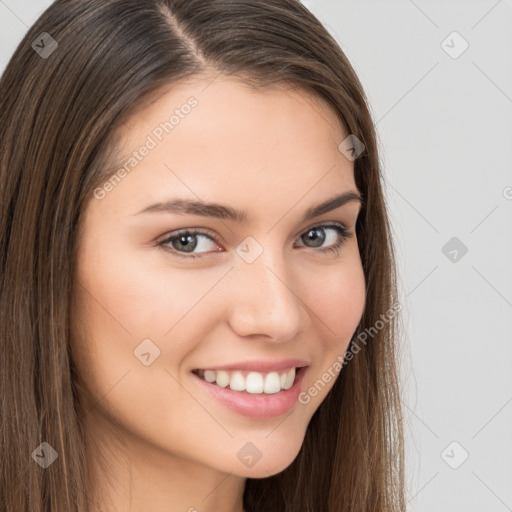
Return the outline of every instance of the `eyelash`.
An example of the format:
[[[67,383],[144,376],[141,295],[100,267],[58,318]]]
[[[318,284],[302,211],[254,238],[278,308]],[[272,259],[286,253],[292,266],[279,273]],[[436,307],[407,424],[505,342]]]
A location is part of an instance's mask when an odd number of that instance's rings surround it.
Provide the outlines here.
[[[212,253],[200,253],[195,255],[191,253],[182,253],[166,245],[184,235],[202,235],[207,237],[216,243],[220,245],[219,242],[215,236],[208,232],[192,229],[185,229],[175,233],[158,243],[157,245],[164,250],[169,252],[174,256],[185,259],[196,259],[205,257]],[[340,237],[340,239],[333,245],[319,249],[319,252],[324,253],[332,253],[338,255],[346,240],[352,237],[352,234],[344,226],[336,224],[328,224],[326,225],[316,225],[309,228],[302,233],[302,235],[316,228],[331,228],[336,230]]]

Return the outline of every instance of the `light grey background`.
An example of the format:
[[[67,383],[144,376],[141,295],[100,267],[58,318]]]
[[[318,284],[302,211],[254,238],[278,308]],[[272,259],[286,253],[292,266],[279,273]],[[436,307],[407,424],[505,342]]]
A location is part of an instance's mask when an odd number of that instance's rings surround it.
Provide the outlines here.
[[[512,509],[512,382],[511,376],[512,335],[512,0],[447,1],[419,0],[304,0],[337,40],[362,80],[377,127],[388,203],[391,213],[400,273],[400,289],[405,331],[402,343],[403,404],[406,415],[408,510],[412,512],[503,512]],[[45,0],[0,0],[0,72],[30,25],[52,2]],[[455,236],[455,245],[442,249]],[[465,40],[469,46],[460,56]]]

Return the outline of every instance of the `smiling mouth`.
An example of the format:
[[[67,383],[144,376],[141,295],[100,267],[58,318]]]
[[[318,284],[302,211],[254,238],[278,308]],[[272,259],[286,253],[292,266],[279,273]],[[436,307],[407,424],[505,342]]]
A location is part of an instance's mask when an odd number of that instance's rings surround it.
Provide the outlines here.
[[[230,371],[224,370],[207,370],[197,369],[192,371],[196,376],[213,385],[223,388],[229,388],[234,391],[245,392],[252,394],[274,394],[284,390],[290,389],[293,385],[297,376],[305,367],[290,367],[292,368],[269,372],[261,372],[237,370]]]

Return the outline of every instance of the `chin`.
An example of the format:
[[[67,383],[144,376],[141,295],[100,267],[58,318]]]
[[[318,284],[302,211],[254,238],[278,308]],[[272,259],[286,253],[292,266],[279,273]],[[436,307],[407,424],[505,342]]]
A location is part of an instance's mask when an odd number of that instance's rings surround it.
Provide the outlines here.
[[[266,478],[277,474],[283,471],[291,465],[296,458],[302,446],[300,441],[295,444],[287,446],[282,443],[277,447],[270,445],[266,450],[262,451],[261,458],[251,465],[246,467],[242,464],[237,464],[236,467],[231,469],[231,472],[247,478]]]

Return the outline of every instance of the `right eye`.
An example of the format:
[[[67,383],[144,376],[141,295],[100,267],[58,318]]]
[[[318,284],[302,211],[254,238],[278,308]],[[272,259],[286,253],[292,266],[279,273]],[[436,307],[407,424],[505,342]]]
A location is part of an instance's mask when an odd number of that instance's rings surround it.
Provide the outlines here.
[[[206,242],[201,243],[200,239],[209,240],[216,243],[215,237],[212,235],[205,232],[193,229],[186,229],[173,233],[162,241],[158,243],[159,246],[168,251],[173,255],[183,258],[196,258],[203,257],[203,253],[214,252],[220,252],[219,250],[207,251],[208,250],[198,252],[202,254],[196,255],[192,254],[195,249],[199,248],[203,248],[209,244]],[[168,247],[170,243],[172,247]]]

